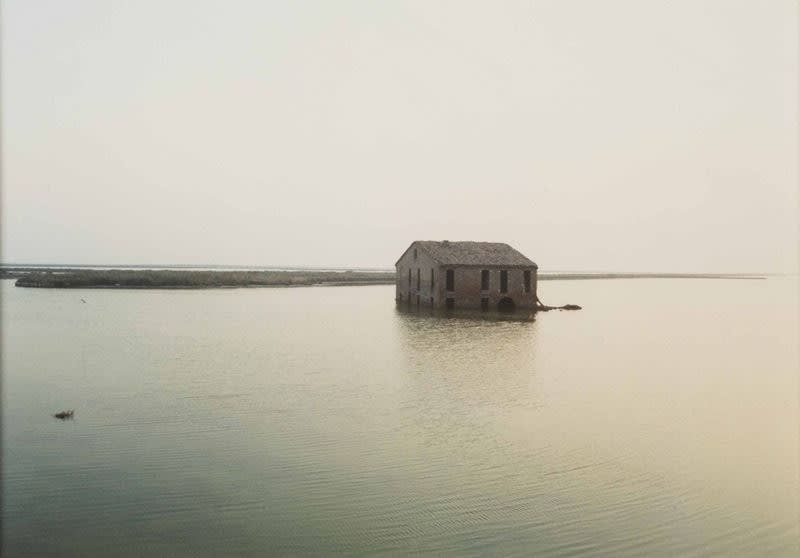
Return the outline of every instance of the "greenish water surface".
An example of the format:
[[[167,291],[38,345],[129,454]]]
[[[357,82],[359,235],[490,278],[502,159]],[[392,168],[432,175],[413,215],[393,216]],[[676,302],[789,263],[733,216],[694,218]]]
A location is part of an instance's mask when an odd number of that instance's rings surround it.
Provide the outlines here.
[[[541,283],[541,297],[550,304],[578,303],[583,311],[540,314],[534,322],[433,318],[396,311],[393,286],[187,291],[22,289],[2,281],[3,556],[163,556],[405,554],[556,556],[798,555],[798,338],[796,277],[763,280],[623,279]],[[75,408],[75,420],[58,422],[51,413]]]

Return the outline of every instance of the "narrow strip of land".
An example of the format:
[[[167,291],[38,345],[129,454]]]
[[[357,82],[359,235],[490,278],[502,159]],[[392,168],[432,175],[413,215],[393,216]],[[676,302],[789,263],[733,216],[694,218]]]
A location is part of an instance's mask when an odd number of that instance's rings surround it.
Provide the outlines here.
[[[131,289],[195,289],[261,287],[289,287],[323,285],[334,286],[395,284],[395,273],[390,271],[237,270],[157,269],[104,269],[7,267],[0,270],[0,278],[16,279],[16,286],[35,288],[108,288]],[[765,279],[763,275],[737,274],[641,273],[631,272],[610,273],[598,272],[539,272],[538,278],[543,281],[562,280],[627,279]]]
[[[581,280],[604,279],[715,279],[766,279],[766,275],[750,274],[725,274],[703,273],[657,273],[635,272],[541,272],[537,275],[539,280]]]
[[[347,271],[343,272],[321,271],[221,271],[195,270],[135,270],[39,269],[33,270],[4,270],[0,277],[16,279],[15,285],[19,287],[44,288],[109,288],[132,289],[196,289],[250,287],[286,287],[324,285],[360,285],[395,284],[395,274],[386,272],[363,272]]]

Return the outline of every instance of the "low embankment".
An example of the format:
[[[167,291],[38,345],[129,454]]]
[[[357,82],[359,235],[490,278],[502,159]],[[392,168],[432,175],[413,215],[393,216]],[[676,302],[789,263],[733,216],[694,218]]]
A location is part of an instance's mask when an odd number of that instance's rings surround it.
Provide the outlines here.
[[[766,275],[750,274],[718,273],[668,273],[646,272],[539,272],[538,276],[538,280],[581,280],[604,279],[765,279]]]
[[[67,270],[42,270],[8,273],[2,274],[7,278],[17,278],[15,285],[19,287],[44,288],[89,288],[192,289],[250,287],[283,287],[325,285],[356,285],[395,284],[395,274],[386,272],[284,271],[217,271],[195,270],[120,270],[71,269]]]
[[[395,283],[395,273],[388,271],[325,271],[303,270],[210,270],[188,269],[128,269],[24,268],[19,267],[0,269],[0,278],[16,279],[16,286],[36,288],[54,288],[193,289],[252,287],[283,287],[325,285],[371,285]],[[739,274],[623,273],[600,273],[540,272],[538,276],[539,281],[560,280],[669,278],[760,279],[764,276]]]

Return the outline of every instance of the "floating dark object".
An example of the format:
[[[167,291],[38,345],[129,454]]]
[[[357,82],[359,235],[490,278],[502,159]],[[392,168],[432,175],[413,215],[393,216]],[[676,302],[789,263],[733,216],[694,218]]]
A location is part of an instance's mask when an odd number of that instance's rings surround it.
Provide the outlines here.
[[[74,410],[69,410],[65,411],[62,411],[53,415],[53,417],[62,420],[72,419],[74,414]]]
[[[86,302],[85,300],[81,298],[81,302],[83,303],[87,303]]]
[[[538,298],[536,299],[537,305],[537,310],[545,312],[552,310],[581,310],[582,308],[581,306],[574,304],[568,304],[561,306],[549,306],[542,303]]]

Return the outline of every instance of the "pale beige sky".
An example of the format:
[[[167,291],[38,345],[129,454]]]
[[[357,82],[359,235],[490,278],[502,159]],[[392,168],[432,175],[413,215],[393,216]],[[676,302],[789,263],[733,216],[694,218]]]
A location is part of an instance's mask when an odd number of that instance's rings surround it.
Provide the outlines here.
[[[237,264],[252,265],[390,266],[413,239],[507,241],[537,261],[542,269],[685,271],[794,271],[798,264],[798,2],[794,0],[568,0],[501,2],[431,1],[79,1],[3,0],[2,5],[2,258],[4,262]]]

